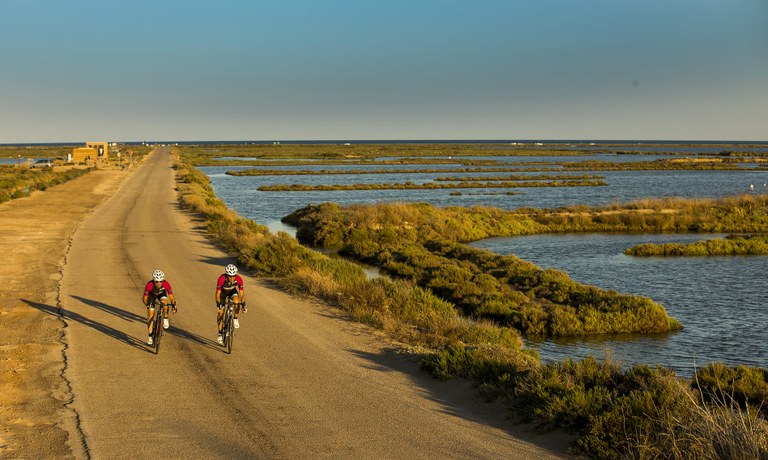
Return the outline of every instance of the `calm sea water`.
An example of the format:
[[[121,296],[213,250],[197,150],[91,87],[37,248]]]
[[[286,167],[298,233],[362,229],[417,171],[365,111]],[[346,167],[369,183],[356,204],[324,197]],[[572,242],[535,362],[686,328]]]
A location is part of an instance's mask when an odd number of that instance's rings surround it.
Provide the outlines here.
[[[626,365],[659,364],[675,369],[679,375],[691,376],[694,368],[716,361],[732,365],[768,366],[768,293],[764,279],[768,271],[768,257],[658,258],[633,258],[622,254],[624,249],[643,242],[686,241],[708,238],[713,235],[541,235],[526,237],[489,239],[472,244],[502,254],[513,254],[543,267],[564,270],[577,281],[607,289],[647,296],[664,305],[668,312],[685,326],[683,331],[671,334],[591,338],[580,340],[530,342],[526,345],[537,350],[544,361],[560,360],[566,357],[609,356]],[[262,185],[295,183],[310,184],[348,184],[410,181],[423,184],[448,173],[387,174],[237,177],[225,175],[226,171],[243,167],[201,167],[210,178],[217,196],[240,214],[268,226],[274,231],[283,230],[292,233],[293,229],[280,223],[282,217],[310,203],[333,202],[348,204],[404,201],[463,206],[483,205],[511,209],[522,207],[551,208],[575,204],[600,205],[652,197],[714,198],[750,192],[750,184],[754,185],[754,193],[768,193],[768,171],[594,171],[610,185],[602,187],[559,187],[504,189],[461,189],[461,196],[450,196],[451,190],[280,192],[261,192],[256,189]],[[496,158],[511,165],[527,161],[579,161],[586,157],[510,157]],[[597,155],[592,158],[609,161],[646,161],[654,158],[647,155]],[[332,166],[301,166],[305,169],[364,169],[360,165]],[[272,167],[276,169],[301,169],[297,167]],[[389,169],[409,169],[405,166],[393,166]],[[425,166],[411,166],[416,172]],[[516,195],[492,194],[510,192]],[[371,169],[386,169],[380,165]]]
[[[5,165],[10,165],[25,164],[33,160],[26,158],[16,159],[18,158],[0,158],[0,164]]]

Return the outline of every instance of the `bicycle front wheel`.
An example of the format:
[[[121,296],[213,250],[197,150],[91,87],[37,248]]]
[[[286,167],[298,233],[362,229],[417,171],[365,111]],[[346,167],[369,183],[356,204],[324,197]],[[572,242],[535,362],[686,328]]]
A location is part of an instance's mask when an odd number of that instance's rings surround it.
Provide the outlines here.
[[[159,309],[156,313],[154,329],[154,348],[155,354],[159,353],[161,338],[163,334],[163,326],[162,328],[163,322],[162,309]]]
[[[234,333],[233,321],[231,317],[230,317],[227,324],[226,331],[226,341],[225,343],[228,354],[231,354],[232,348],[233,347]]]

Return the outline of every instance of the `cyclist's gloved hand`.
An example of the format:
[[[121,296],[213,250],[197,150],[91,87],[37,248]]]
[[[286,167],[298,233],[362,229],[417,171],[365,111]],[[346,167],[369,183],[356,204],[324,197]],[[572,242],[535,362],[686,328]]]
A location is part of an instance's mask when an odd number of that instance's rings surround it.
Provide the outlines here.
[[[175,302],[171,304],[173,313],[176,313],[177,311],[177,306]]]
[[[241,305],[243,313],[247,312],[247,309],[245,301],[244,303],[243,301]]]

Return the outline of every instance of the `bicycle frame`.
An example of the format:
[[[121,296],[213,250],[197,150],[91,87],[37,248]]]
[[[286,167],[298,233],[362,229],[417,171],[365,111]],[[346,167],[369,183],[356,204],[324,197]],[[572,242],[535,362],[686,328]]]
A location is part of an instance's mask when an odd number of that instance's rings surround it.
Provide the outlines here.
[[[225,308],[222,320],[222,334],[224,338],[224,345],[228,354],[231,354],[235,332],[233,325],[234,309],[234,302],[230,299],[228,299],[224,307]]]
[[[152,333],[154,341],[153,344],[155,354],[159,353],[161,339],[163,334],[163,328],[164,310],[162,302],[158,299],[155,299],[152,304],[150,308],[154,310],[154,316],[152,330],[153,328],[153,333]]]

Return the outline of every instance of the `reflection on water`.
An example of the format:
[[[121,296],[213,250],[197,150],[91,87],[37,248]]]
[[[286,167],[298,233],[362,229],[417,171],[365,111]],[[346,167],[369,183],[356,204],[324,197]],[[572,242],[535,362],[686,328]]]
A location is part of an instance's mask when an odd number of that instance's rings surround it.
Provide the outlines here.
[[[513,238],[496,238],[475,242],[472,246],[488,249],[498,254],[512,254],[546,268],[555,268],[565,271],[576,281],[606,289],[647,296],[664,305],[668,313],[683,323],[684,329],[676,333],[656,335],[633,335],[527,342],[528,347],[538,350],[544,361],[560,360],[568,357],[579,358],[591,355],[601,358],[607,356],[627,365],[644,364],[660,364],[675,369],[679,375],[691,376],[694,368],[713,362],[764,367],[768,365],[768,310],[763,274],[768,270],[768,256],[746,256],[665,258],[661,257],[639,258],[624,255],[623,250],[634,245],[649,242],[689,242],[723,235],[623,235],[589,234],[585,235],[541,235]]]
[[[279,220],[274,220],[263,223],[269,230],[272,233],[284,232],[295,238],[296,236],[296,228],[292,226],[288,225],[284,223]]]

